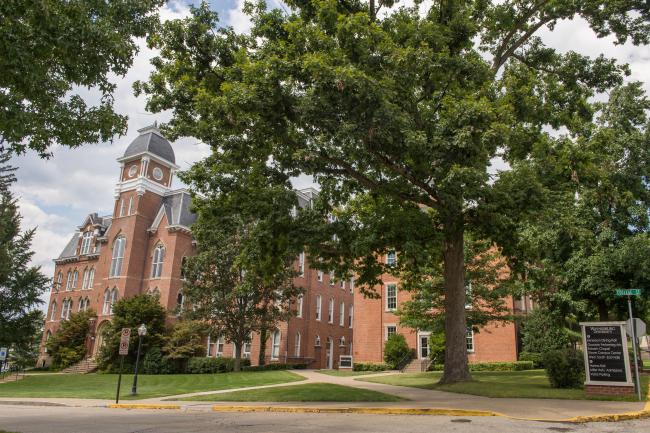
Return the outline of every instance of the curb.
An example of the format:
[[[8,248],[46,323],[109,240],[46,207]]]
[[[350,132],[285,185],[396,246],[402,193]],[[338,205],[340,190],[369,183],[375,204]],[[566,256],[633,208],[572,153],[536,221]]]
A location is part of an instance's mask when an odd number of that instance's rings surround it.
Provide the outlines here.
[[[118,409],[172,409],[174,410],[181,409],[181,406],[177,404],[108,404],[107,407],[109,408]]]
[[[579,424],[593,422],[613,422],[646,418],[650,418],[650,410],[646,410],[616,414],[603,414],[572,417],[574,418],[558,419],[530,418],[518,417],[490,411],[469,410],[445,408],[401,408],[345,407],[336,408],[314,407],[270,406],[224,406],[216,405],[211,409],[216,412],[269,412],[292,413],[335,413],[389,415],[418,415],[443,416],[501,417],[516,420],[547,422],[574,423]]]

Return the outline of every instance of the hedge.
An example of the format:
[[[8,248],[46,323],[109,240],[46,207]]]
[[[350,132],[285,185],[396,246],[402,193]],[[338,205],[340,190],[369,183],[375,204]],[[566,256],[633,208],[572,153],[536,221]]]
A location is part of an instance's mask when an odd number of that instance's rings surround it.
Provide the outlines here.
[[[534,365],[532,361],[518,361],[514,362],[496,362],[474,363],[469,364],[469,371],[521,371],[534,369]],[[440,371],[444,370],[444,364],[432,364],[427,371]]]
[[[262,365],[254,366],[247,366],[242,368],[243,371],[263,371],[278,370],[301,369],[307,369],[307,363],[273,363],[271,364]]]
[[[534,366],[534,368],[539,369],[544,368],[543,361],[543,355],[542,353],[532,352],[521,352],[519,358],[520,361],[529,361],[533,362]]]
[[[390,370],[390,365],[383,363],[353,363],[353,371],[383,371]]]
[[[217,357],[195,357],[189,359],[187,365],[186,373],[191,374],[221,373],[234,371],[235,358]],[[241,359],[241,366],[243,370],[250,366],[250,359]]]

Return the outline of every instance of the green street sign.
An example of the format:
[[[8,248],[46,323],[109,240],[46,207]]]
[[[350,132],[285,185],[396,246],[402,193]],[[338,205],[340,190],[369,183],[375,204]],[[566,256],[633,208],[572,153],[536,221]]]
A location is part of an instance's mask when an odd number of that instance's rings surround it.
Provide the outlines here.
[[[616,296],[637,296],[641,294],[641,289],[616,289]]]

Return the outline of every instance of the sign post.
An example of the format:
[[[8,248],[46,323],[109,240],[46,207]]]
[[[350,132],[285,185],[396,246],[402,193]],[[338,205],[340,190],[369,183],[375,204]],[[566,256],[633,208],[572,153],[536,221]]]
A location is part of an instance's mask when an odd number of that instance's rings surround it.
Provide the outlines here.
[[[4,365],[6,361],[7,357],[8,351],[7,347],[4,347],[0,348],[0,371],[1,373],[4,369]]]
[[[128,353],[130,339],[131,329],[129,328],[122,328],[121,333],[119,350],[120,360],[120,364],[116,396],[116,404],[119,404],[119,399],[121,383],[122,374],[124,358]]]
[[[642,399],[641,392],[639,373],[638,365],[637,344],[637,338],[632,307],[631,296],[638,296],[642,293],[640,289],[616,289],[616,296],[626,296],[627,298],[629,318],[632,323],[631,330],[631,335],[634,357],[634,364],[635,378],[637,394],[639,401]]]

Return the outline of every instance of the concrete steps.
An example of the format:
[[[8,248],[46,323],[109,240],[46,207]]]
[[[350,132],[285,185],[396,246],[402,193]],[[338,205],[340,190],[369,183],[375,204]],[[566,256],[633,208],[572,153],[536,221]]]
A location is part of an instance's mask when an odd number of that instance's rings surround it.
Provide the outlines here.
[[[86,358],[78,363],[66,368],[61,371],[62,373],[75,374],[85,374],[97,371],[98,365],[94,358]]]
[[[403,373],[414,373],[425,372],[428,368],[431,363],[431,360],[425,359],[426,360],[418,359],[413,359],[410,363],[405,366],[401,371]]]

